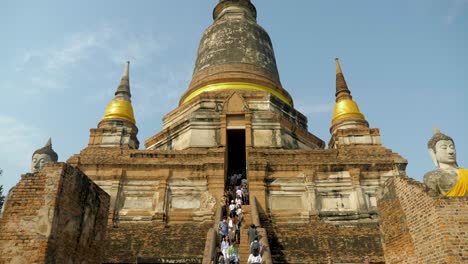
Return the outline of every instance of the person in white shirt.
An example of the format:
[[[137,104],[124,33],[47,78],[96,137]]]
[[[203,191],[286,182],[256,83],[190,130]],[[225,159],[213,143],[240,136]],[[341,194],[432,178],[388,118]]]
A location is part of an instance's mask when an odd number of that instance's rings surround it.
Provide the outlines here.
[[[252,254],[250,254],[248,260],[247,264],[260,264],[262,263],[262,259],[260,255],[255,256]]]
[[[231,200],[231,204],[229,206],[229,213],[230,215],[232,211],[233,212],[236,208],[236,204],[234,200]]]
[[[236,195],[241,197],[242,198],[243,193],[240,187],[235,187],[237,188],[236,193]]]
[[[227,254],[227,249],[229,248],[230,244],[230,240],[228,235],[226,235],[226,237],[225,235],[221,244],[221,251],[223,255],[225,260],[228,259]]]
[[[242,198],[239,196],[237,196],[235,201],[236,205],[236,207],[240,205],[242,205]]]
[[[243,212],[240,204],[239,206],[238,204],[237,208],[236,213],[238,217],[238,221],[241,223],[242,223],[243,217]]]

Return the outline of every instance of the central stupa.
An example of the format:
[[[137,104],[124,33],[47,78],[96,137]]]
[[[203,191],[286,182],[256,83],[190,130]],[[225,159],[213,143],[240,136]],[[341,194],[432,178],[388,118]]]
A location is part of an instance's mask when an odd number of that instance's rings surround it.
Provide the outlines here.
[[[292,106],[292,100],[289,94],[282,87],[279,76],[272,44],[268,33],[256,22],[256,7],[249,1],[231,1],[223,0],[218,3],[213,12],[214,23],[204,32],[199,47],[191,84],[180,100],[180,104],[184,104],[201,93],[205,92],[225,90],[237,90],[262,91],[276,96],[288,105]]]
[[[145,148],[150,149],[177,149],[217,147],[229,145],[230,130],[236,130],[232,134],[244,135],[238,140],[245,141],[246,146],[291,149],[318,149],[324,147],[324,142],[307,131],[307,118],[293,108],[293,101],[290,95],[281,85],[271,40],[268,34],[256,21],[257,14],[255,6],[248,0],[220,0],[213,11],[213,24],[206,29],[201,39],[194,68],[192,80],[188,88],[180,98],[179,107],[164,117],[163,131],[145,141]]]

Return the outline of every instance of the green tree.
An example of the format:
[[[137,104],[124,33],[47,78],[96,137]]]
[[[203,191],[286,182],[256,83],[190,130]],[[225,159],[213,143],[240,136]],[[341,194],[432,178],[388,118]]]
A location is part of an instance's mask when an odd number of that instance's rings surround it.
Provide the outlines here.
[[[3,185],[0,185],[0,210],[2,209],[4,202],[5,196],[3,194]],[[3,171],[4,170],[0,169],[0,176],[2,176]]]

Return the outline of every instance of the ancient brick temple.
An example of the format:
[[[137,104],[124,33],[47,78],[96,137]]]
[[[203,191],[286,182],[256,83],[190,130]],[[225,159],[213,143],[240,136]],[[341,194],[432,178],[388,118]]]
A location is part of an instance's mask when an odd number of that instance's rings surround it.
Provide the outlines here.
[[[246,227],[252,223],[256,224],[268,249],[264,256],[265,263],[325,263],[332,260],[336,263],[362,263],[364,257],[369,257],[371,263],[384,263],[384,256],[378,222],[377,197],[386,179],[405,174],[406,160],[381,144],[378,128],[371,128],[352,97],[337,59],[336,62],[336,91],[330,86],[330,96],[337,97],[330,129],[331,139],[327,144],[308,130],[306,117],[295,108],[293,99],[281,84],[271,41],[267,32],[256,22],[257,10],[249,0],[220,0],[213,12],[214,23],[206,29],[201,39],[191,83],[180,99],[178,107],[163,117],[163,129],[144,141],[144,149],[139,149],[137,121],[133,114],[130,89],[129,66],[127,62],[122,79],[97,128],[91,128],[89,146],[67,160],[67,164],[76,167],[110,195],[110,204],[104,262],[123,263],[208,263],[216,250],[216,225],[220,218],[221,197],[230,186],[230,175],[241,173],[248,183],[251,204],[244,206],[245,221],[241,233],[241,261],[246,264],[248,253]]]

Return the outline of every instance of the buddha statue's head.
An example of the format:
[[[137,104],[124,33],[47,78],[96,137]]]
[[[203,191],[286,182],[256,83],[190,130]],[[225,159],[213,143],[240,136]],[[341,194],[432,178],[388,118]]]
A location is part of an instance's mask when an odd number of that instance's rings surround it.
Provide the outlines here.
[[[58,156],[56,152],[52,149],[52,145],[50,137],[45,146],[35,151],[32,156],[31,169],[31,173],[33,173],[37,172],[42,169],[44,165],[48,162],[52,161],[55,162],[58,160]]]
[[[440,168],[457,167],[455,145],[452,138],[442,133],[437,129],[435,129],[434,134],[428,142],[428,147],[431,157],[433,160],[435,165]]]

